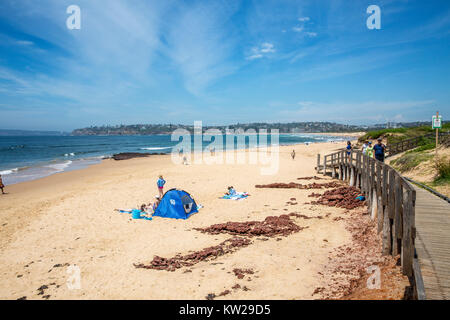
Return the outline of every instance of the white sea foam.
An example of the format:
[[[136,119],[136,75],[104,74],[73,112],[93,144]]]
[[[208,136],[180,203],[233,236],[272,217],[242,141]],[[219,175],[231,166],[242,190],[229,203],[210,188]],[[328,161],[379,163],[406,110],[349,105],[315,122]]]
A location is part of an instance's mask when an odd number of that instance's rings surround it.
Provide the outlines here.
[[[67,153],[63,155],[66,157],[73,156],[76,154],[74,153]]]
[[[8,170],[0,171],[0,175],[7,175],[12,174],[18,171],[19,169],[17,168],[12,169]]]
[[[142,150],[158,150],[171,149],[171,147],[147,147],[143,148],[139,148]]]
[[[71,163],[72,165],[72,161],[68,160],[63,163],[58,163],[45,166],[54,169],[59,172],[64,171]]]

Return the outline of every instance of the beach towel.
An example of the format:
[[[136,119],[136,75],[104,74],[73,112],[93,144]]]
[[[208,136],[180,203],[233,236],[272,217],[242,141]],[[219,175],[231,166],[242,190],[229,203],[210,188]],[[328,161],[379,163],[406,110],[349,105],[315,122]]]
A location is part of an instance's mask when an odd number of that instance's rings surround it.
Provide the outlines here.
[[[237,193],[237,192],[232,195],[225,195],[220,199],[237,200],[241,200],[246,199],[249,195],[250,194],[243,192],[245,193]]]

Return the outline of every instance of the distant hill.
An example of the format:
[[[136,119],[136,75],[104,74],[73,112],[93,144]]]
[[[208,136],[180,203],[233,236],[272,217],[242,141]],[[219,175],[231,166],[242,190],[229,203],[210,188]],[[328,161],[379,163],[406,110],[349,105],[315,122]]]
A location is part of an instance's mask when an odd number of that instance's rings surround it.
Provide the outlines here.
[[[18,130],[0,129],[0,136],[54,136],[69,135],[69,133],[57,131],[44,131],[24,130]]]
[[[254,129],[257,131],[264,129],[270,130],[273,129],[278,129],[282,133],[332,132],[351,132],[364,131],[361,126],[346,125],[328,122],[294,122],[290,123],[259,123],[237,124],[225,126],[203,126],[203,132],[212,128],[221,130],[223,133],[227,129],[244,129],[242,130]],[[192,133],[193,131],[193,125],[156,124],[137,124],[134,125],[100,126],[95,126],[74,130],[71,135],[143,135],[166,134],[170,134],[175,130],[180,128],[185,129]]]
[[[431,120],[427,122],[393,123],[378,124],[369,126],[365,125],[358,126],[341,124],[330,122],[302,122],[280,123],[253,123],[241,124],[241,123],[225,126],[203,126],[203,132],[211,128],[220,129],[223,133],[227,129],[236,129],[240,128],[244,130],[253,129],[257,130],[264,129],[270,130],[273,129],[278,129],[280,133],[307,133],[330,132],[357,132],[375,130],[387,128],[412,127],[428,124],[431,125]],[[144,135],[167,134],[171,134],[176,129],[180,128],[185,129],[192,133],[193,131],[193,125],[157,124],[136,124],[134,125],[119,125],[111,126],[107,125],[101,126],[93,126],[74,130],[71,134],[74,135]]]

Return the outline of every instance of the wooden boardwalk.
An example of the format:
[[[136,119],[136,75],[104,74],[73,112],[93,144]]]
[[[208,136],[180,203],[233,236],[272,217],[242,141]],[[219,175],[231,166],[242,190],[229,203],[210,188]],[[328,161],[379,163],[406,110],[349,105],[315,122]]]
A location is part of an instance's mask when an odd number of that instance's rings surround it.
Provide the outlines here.
[[[416,231],[415,245],[417,256],[421,271],[424,285],[426,299],[431,299],[444,300],[450,299],[450,204],[442,199],[421,188],[414,186],[416,190],[415,219]]]

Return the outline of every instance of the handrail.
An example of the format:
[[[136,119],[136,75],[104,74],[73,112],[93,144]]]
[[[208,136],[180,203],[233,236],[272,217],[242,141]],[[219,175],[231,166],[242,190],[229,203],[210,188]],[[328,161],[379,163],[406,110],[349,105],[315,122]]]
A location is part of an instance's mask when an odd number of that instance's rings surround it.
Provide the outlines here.
[[[433,138],[435,137],[435,133],[429,133],[427,134],[402,140],[398,142],[392,144],[388,144],[386,147],[386,156],[392,156],[399,153],[409,150],[413,149],[419,146],[420,141],[425,138]],[[450,132],[439,132],[438,135],[438,139],[441,139],[441,141],[446,141],[449,136],[450,138]]]
[[[418,276],[414,262],[414,243],[416,235],[415,220],[415,211],[416,191],[412,185],[400,174],[395,169],[388,165],[364,154],[358,150],[352,150],[348,156],[346,150],[342,150],[324,156],[322,166],[320,162],[320,155],[318,155],[317,174],[321,171],[325,175],[331,170],[331,176],[347,182],[352,186],[358,187],[367,199],[371,219],[377,221],[377,231],[382,237],[382,251],[384,255],[390,254],[394,256],[401,255],[401,264],[403,273],[408,276],[412,283],[416,283],[413,278]]]

